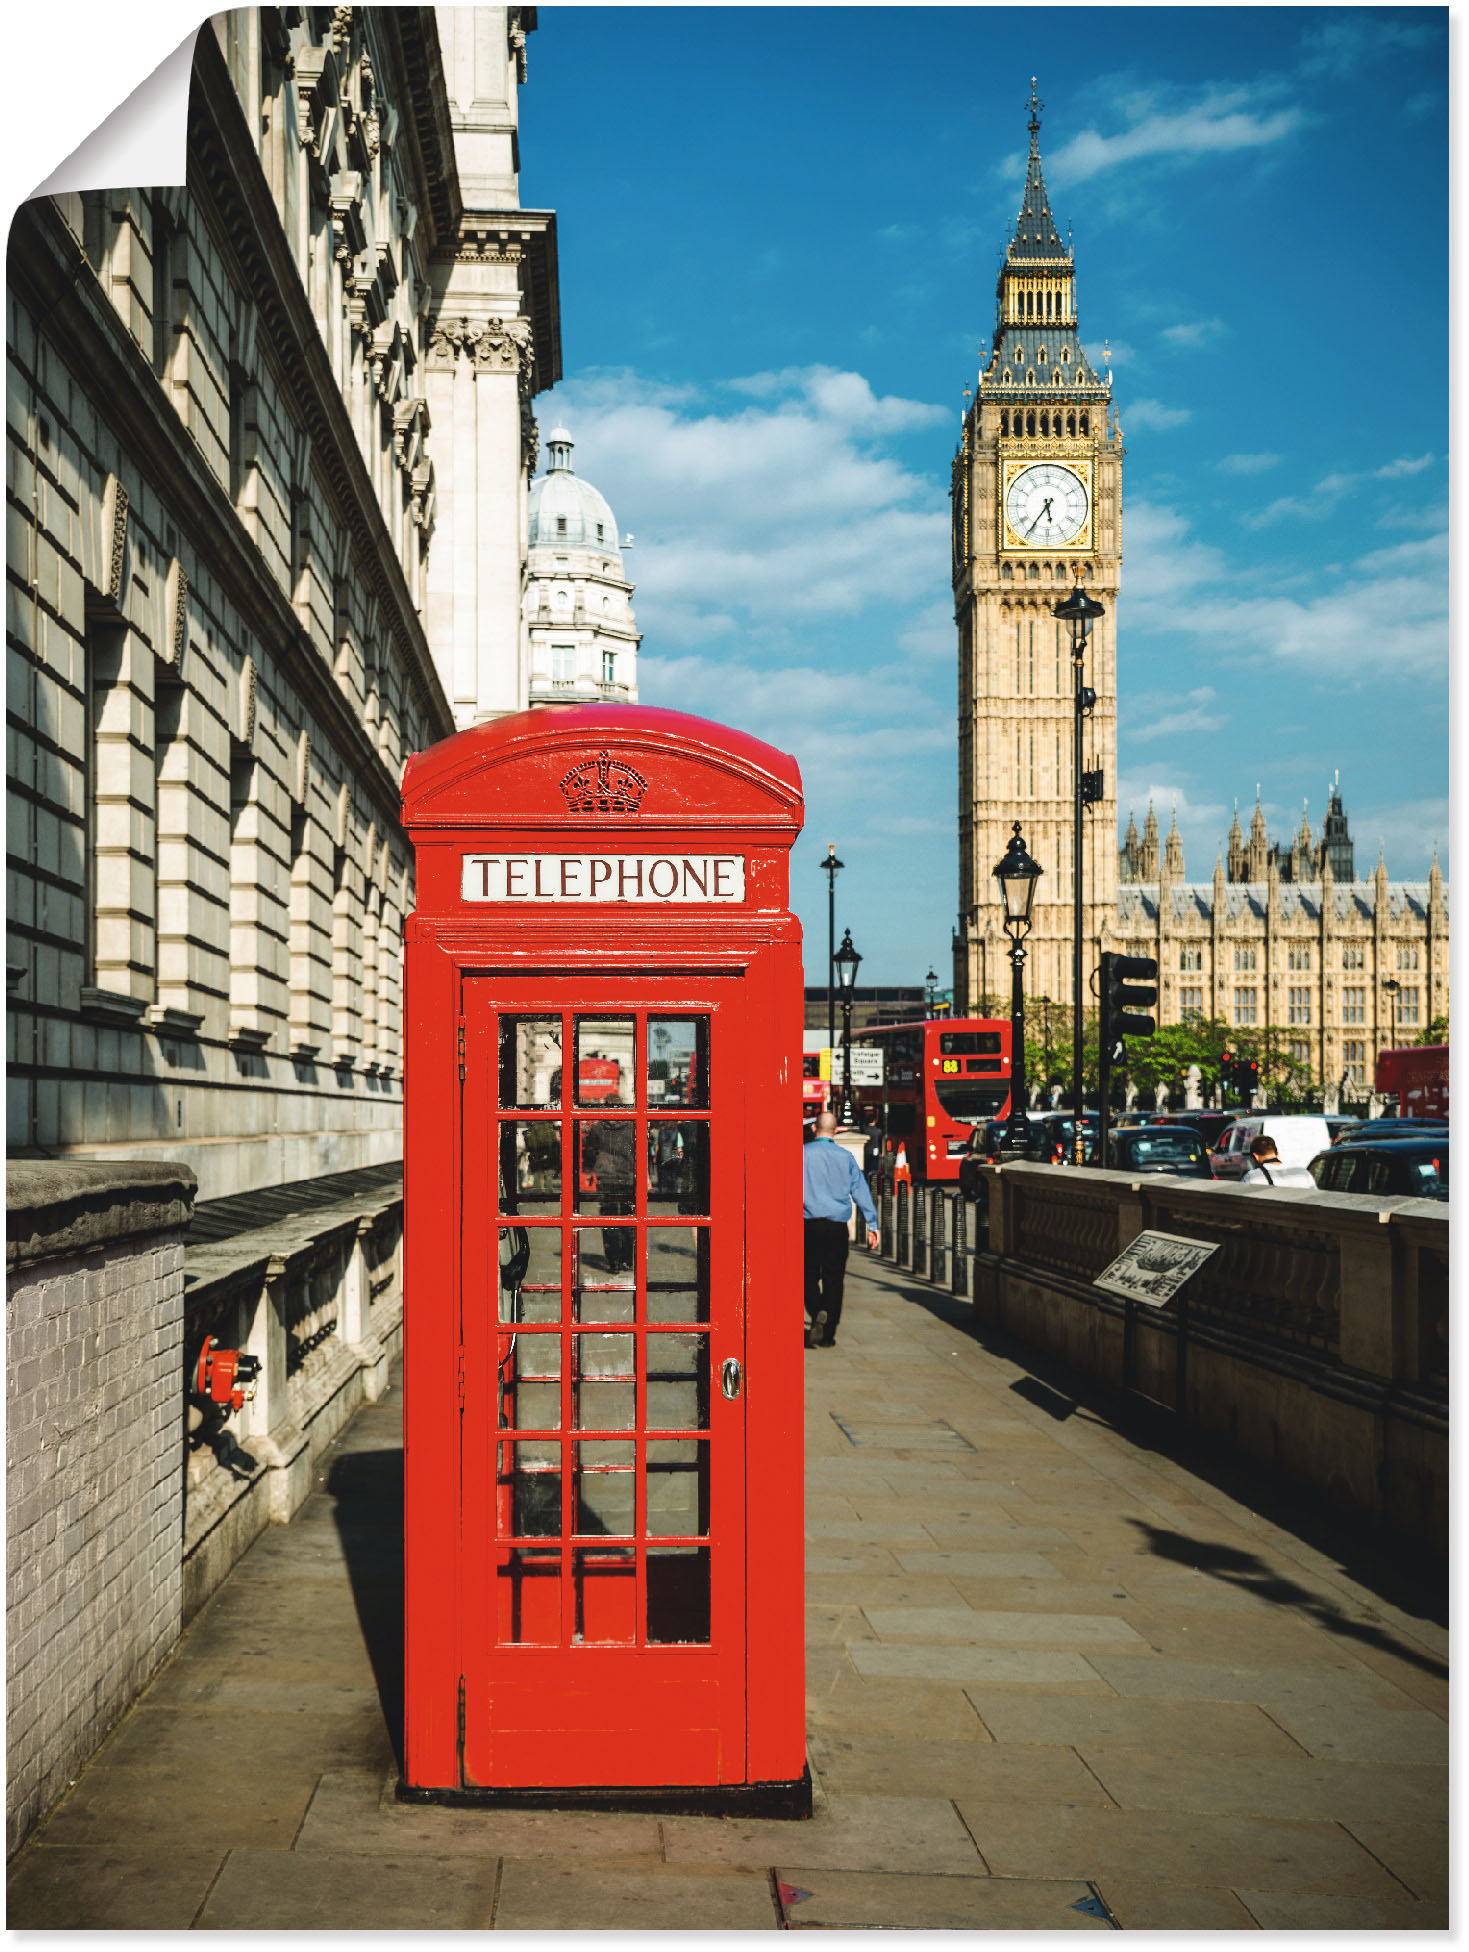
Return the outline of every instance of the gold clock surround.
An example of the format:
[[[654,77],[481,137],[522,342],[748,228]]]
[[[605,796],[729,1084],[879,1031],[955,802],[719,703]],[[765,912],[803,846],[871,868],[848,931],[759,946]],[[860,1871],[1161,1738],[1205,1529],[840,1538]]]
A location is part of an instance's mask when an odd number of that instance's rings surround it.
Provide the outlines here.
[[[1095,516],[1094,471],[1090,457],[1078,457],[1075,453],[1059,452],[1049,444],[1025,442],[1013,445],[1007,443],[1003,460],[1003,478],[998,504],[998,546],[1001,552],[1013,552],[1082,555],[1092,553]],[[1011,526],[1008,513],[1011,490],[1016,478],[1039,463],[1056,466],[1075,476],[1082,485],[1087,499],[1086,518],[1080,531],[1067,543],[1030,541],[1018,535]]]

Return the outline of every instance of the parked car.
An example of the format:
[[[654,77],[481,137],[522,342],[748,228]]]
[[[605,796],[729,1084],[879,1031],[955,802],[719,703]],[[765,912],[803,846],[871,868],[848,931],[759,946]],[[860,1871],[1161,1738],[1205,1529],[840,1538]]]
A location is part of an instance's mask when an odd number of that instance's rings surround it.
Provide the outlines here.
[[[1449,1132],[1448,1120],[1443,1119],[1393,1117],[1367,1121],[1351,1121],[1344,1127],[1334,1132],[1332,1141],[1333,1145],[1387,1141]]]
[[[1251,1165],[1249,1148],[1253,1139],[1263,1134],[1275,1140],[1281,1164],[1306,1167],[1316,1154],[1329,1148],[1330,1136],[1325,1118],[1318,1114],[1282,1114],[1264,1113],[1238,1117],[1219,1137],[1210,1156],[1214,1177],[1239,1181]]]
[[[1341,1143],[1313,1157],[1309,1169],[1317,1184],[1323,1191],[1449,1200],[1449,1153],[1447,1130],[1439,1136],[1404,1137],[1367,1143]]]
[[[1141,1122],[1174,1125],[1185,1125],[1198,1131],[1204,1139],[1207,1147],[1213,1148],[1221,1135],[1239,1116],[1233,1112],[1201,1110],[1193,1111],[1181,1110],[1159,1114],[1154,1119]]]
[[[961,1197],[987,1201],[988,1185],[980,1170],[982,1164],[999,1161],[1007,1132],[1007,1120],[993,1120],[972,1129],[968,1151],[961,1157],[958,1174],[958,1184]]]
[[[1052,1112],[1031,1120],[1031,1156],[1051,1163],[1070,1163],[1073,1156],[1075,1121],[1071,1113]],[[1089,1112],[1083,1114],[1084,1157],[1087,1163],[1094,1161],[1098,1126],[1098,1114]]]
[[[1213,1178],[1204,1138],[1190,1126],[1174,1123],[1122,1129],[1108,1134],[1107,1165],[1113,1169],[1142,1174],[1169,1173],[1192,1177]]]

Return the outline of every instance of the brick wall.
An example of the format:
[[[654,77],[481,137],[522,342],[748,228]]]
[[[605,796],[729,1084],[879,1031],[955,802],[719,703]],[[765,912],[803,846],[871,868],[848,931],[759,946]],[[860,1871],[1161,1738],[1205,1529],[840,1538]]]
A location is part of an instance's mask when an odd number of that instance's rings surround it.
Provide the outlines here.
[[[174,1165],[15,1163],[10,1166],[7,1307],[7,1848],[14,1851],[164,1658],[181,1626],[183,1245],[193,1192],[192,1174]]]

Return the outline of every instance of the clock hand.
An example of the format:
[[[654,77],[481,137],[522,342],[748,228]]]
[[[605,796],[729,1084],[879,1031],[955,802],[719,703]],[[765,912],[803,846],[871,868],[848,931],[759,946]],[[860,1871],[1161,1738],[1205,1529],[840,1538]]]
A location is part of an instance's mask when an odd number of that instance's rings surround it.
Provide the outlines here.
[[[1032,533],[1034,528],[1042,518],[1051,516],[1052,503],[1050,498],[1047,498],[1042,507],[1026,531],[1027,536]]]

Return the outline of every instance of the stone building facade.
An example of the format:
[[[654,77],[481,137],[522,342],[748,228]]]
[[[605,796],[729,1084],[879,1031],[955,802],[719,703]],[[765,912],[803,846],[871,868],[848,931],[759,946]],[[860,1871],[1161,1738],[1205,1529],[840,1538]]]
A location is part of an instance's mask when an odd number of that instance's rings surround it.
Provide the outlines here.
[[[959,639],[959,923],[954,942],[956,1013],[1004,1010],[1011,974],[993,871],[1017,818],[1041,868],[1025,977],[1029,999],[1069,1003],[1072,993],[1073,675],[1068,636],[1052,607],[1077,582],[1106,606],[1088,646],[1083,679],[1096,693],[1082,766],[1102,773],[1103,797],[1084,814],[1084,969],[1093,970],[1104,948],[1157,957],[1161,1024],[1211,1018],[1243,1031],[1275,1030],[1317,1084],[1358,1097],[1371,1090],[1377,1050],[1416,1039],[1450,1008],[1447,896],[1436,854],[1423,882],[1389,882],[1382,859],[1370,879],[1353,879],[1354,851],[1338,781],[1333,782],[1319,840],[1305,815],[1295,836],[1272,842],[1258,799],[1247,838],[1236,815],[1210,882],[1188,883],[1176,820],[1163,838],[1150,805],[1141,836],[1131,815],[1122,847],[1116,846],[1117,602],[1121,585],[1121,432],[1111,408],[1111,383],[1093,371],[1078,338],[1074,264],[1047,203],[1033,102],[1025,195],[999,277],[994,338],[965,418],[953,471],[953,579]]]
[[[560,377],[554,217],[518,208],[515,106],[534,9],[267,8],[220,14],[199,33],[191,98],[186,189],[134,187],[34,200],[10,235],[7,622],[11,674],[8,875],[8,1143],[12,1153],[180,1159],[196,1171],[201,1198],[395,1158],[401,1150],[400,947],[412,862],[398,825],[398,781],[406,754],[527,699],[523,598],[527,490],[536,455],[532,395]]]
[[[1176,816],[1160,850],[1156,816],[1150,805],[1141,841],[1131,820],[1120,860],[1122,877],[1116,923],[1106,946],[1157,959],[1160,1023],[1210,1019],[1250,1034],[1271,1026],[1314,1080],[1355,1100],[1371,1092],[1376,1052],[1397,1043],[1415,1043],[1449,1008],[1449,928],[1446,891],[1435,851],[1425,882],[1390,882],[1381,855],[1370,879],[1338,879],[1334,864],[1351,862],[1353,844],[1338,788],[1331,796],[1326,837],[1314,844],[1306,819],[1289,849],[1271,843],[1258,801],[1247,844],[1236,819],[1231,829],[1228,866],[1222,850],[1209,883],[1188,883]]]
[[[547,437],[548,472],[532,484],[529,497],[525,614],[529,640],[530,704],[561,703],[597,698],[632,703],[637,701],[636,657],[640,641],[631,607],[632,583],[625,578],[622,549],[615,517],[603,495],[573,471],[573,441],[566,428],[556,427]]]

